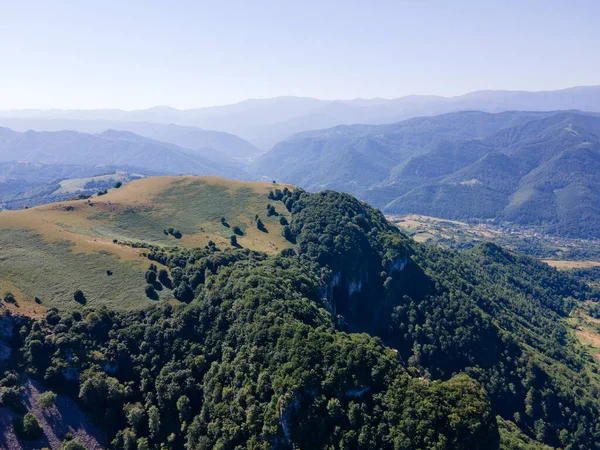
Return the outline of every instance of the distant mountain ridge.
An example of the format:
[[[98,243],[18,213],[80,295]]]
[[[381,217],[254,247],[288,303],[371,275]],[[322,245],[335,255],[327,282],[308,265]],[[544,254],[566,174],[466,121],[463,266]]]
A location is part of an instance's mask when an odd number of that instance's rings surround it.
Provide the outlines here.
[[[314,98],[288,97],[249,100],[229,105],[182,110],[166,107],[156,107],[143,110],[126,111],[120,110],[29,110],[0,112],[1,118],[105,120],[136,122],[150,122],[191,126],[232,133],[243,138],[264,149],[269,149],[276,143],[302,131],[326,128],[342,124],[381,124],[395,122],[413,117],[434,115],[457,111],[474,110],[493,112],[512,110],[546,111],[575,109],[585,111],[600,112],[600,86],[585,86],[559,90],[534,92],[493,90],[478,91],[459,96],[449,97],[414,95],[390,99],[319,100]]]
[[[250,158],[260,153],[259,149],[248,142],[234,135],[220,131],[206,130],[195,127],[177,125],[172,123],[168,124],[145,122],[130,122],[114,120],[96,120],[48,118],[6,118],[0,117],[0,126],[7,127],[13,130],[23,132],[31,130],[40,131],[62,131],[69,130],[92,134],[97,134],[111,129],[129,132],[152,139],[169,143],[191,150],[202,150],[208,148],[212,149],[211,153],[212,157],[220,157],[224,159],[239,159]]]
[[[347,191],[381,208],[388,213],[416,213],[452,219],[493,219],[543,227],[553,233],[584,237],[600,237],[600,115],[575,111],[541,112],[523,112],[513,111],[494,114],[474,111],[411,119],[390,125],[368,125],[342,126],[298,134],[280,143],[260,159],[254,169],[256,174],[299,185],[312,190],[331,189]]]

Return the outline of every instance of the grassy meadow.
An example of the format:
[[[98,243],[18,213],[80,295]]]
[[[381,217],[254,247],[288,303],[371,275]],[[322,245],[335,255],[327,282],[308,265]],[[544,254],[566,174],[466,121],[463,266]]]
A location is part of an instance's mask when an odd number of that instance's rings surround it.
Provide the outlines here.
[[[0,212],[0,290],[13,292],[23,313],[37,314],[45,308],[54,306],[63,309],[106,306],[123,310],[142,307],[154,301],[144,296],[145,272],[150,262],[141,254],[143,250],[122,244],[126,242],[138,242],[166,246],[202,247],[212,240],[220,249],[229,247],[233,228],[237,226],[244,234],[237,237],[240,246],[274,254],[292,245],[283,238],[279,215],[267,216],[266,212],[269,202],[274,205],[278,214],[290,217],[282,204],[268,199],[269,190],[285,186],[268,183],[249,183],[212,177],[157,177],[137,180],[107,194],[89,199],[49,204],[26,210]],[[80,288],[86,296],[85,305],[75,302],[72,294]],[[159,302],[173,298],[169,290],[159,291]],[[261,217],[267,232],[256,228],[256,216]],[[42,300],[41,305],[33,303],[35,296]],[[169,228],[182,234],[169,233]]]

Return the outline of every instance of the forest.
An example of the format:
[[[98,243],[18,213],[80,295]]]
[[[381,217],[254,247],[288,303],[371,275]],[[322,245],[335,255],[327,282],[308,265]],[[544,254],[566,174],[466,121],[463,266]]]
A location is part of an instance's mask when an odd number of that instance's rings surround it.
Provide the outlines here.
[[[381,212],[347,194],[330,191],[315,193],[286,189],[268,194],[276,208],[291,213],[282,233],[294,246],[274,256],[233,245],[191,249],[140,244],[148,259],[147,282],[172,290],[177,302],[161,302],[140,311],[124,312],[83,306],[68,313],[51,307],[42,319],[16,317],[3,309],[1,337],[12,354],[1,365],[0,404],[20,412],[22,436],[35,428],[19,395],[24,379],[36,379],[53,392],[70,395],[108,436],[111,449],[314,449],[539,449],[548,448],[585,449],[600,448],[600,403],[598,366],[565,327],[566,317],[583,301],[597,301],[600,293],[590,285],[534,259],[486,242],[461,252],[418,244],[385,219]],[[63,448],[76,448],[72,441],[66,441]],[[157,263],[169,270],[157,270]]]

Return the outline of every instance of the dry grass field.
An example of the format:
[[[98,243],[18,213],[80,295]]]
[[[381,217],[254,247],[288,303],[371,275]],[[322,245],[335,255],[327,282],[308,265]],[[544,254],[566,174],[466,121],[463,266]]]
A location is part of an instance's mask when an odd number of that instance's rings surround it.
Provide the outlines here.
[[[89,199],[55,203],[24,210],[1,212],[0,218],[0,296],[4,297],[4,291],[12,291],[19,300],[20,307],[38,297],[44,307],[55,306],[68,309],[81,306],[73,300],[73,291],[81,288],[87,299],[87,306],[98,307],[104,304],[120,309],[129,309],[143,306],[151,302],[144,294],[144,274],[150,262],[141,255],[141,251],[121,242],[140,242],[164,246],[203,247],[210,239],[220,248],[229,248],[233,227],[238,226],[244,233],[237,241],[243,247],[274,254],[292,245],[283,238],[278,216],[267,217],[266,206],[272,202],[278,214],[290,217],[282,204],[268,199],[269,191],[276,188],[283,189],[284,185],[265,183],[249,183],[213,177],[154,177],[134,181],[107,194]],[[255,216],[261,217],[267,232],[256,229]],[[181,233],[180,239],[164,231],[170,228]],[[170,299],[170,291],[160,292],[160,300]],[[43,308],[35,303],[35,312]]]

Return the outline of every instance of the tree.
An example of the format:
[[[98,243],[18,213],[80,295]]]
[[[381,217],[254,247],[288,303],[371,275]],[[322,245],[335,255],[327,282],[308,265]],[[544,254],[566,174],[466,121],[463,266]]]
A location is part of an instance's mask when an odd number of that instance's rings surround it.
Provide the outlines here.
[[[73,296],[74,300],[79,303],[82,304],[86,304],[87,300],[83,292],[79,289],[78,289],[74,292]]]
[[[146,282],[150,285],[153,285],[155,282],[156,284],[157,276],[157,275],[155,271],[149,270],[145,272],[145,278]]]
[[[160,410],[154,405],[149,408],[148,413],[148,424],[150,435],[151,437],[155,437],[158,433],[160,429],[161,422],[160,417]]]
[[[188,421],[191,417],[191,403],[188,397],[183,395],[177,400],[177,408],[179,412],[180,417],[180,421],[183,423]]]
[[[39,396],[38,401],[39,406],[43,409],[49,409],[53,407],[56,401],[57,396],[54,392],[50,391],[46,391]]]
[[[157,298],[156,290],[152,284],[147,284],[145,288],[145,293],[148,298],[155,299]]]
[[[118,189],[124,184],[121,181],[117,181],[114,185],[115,190],[116,189]]]
[[[79,438],[75,438],[73,439],[64,441],[62,444],[62,450],[86,450],[86,448],[80,440]]]
[[[291,229],[288,225],[285,225],[283,228],[282,233],[283,237],[290,242],[294,243],[295,241],[294,235]]]
[[[171,281],[169,277],[168,271],[165,269],[161,269],[158,273],[158,279],[165,287],[170,288],[171,288]]]
[[[27,440],[36,440],[41,438],[43,434],[43,431],[34,415],[28,412],[23,419],[16,419],[14,422],[14,427],[17,434],[20,438]]]
[[[256,225],[258,229],[264,232],[266,232],[267,231],[264,225],[264,224],[260,218],[259,217],[256,221]]]
[[[232,246],[236,247],[240,244],[238,244],[236,235],[231,235],[230,240]]]
[[[234,233],[240,236],[243,236],[244,233],[243,232],[240,228],[239,226],[234,226],[232,230]]]

